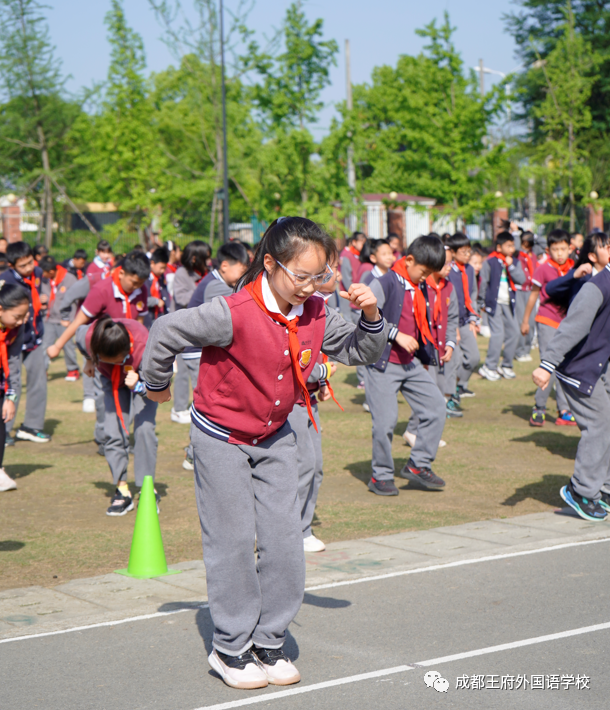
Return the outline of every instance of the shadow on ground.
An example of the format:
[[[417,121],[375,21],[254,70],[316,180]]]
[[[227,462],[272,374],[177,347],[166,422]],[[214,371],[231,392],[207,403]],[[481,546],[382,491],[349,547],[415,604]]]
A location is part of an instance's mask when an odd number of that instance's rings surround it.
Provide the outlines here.
[[[551,431],[539,430],[531,433],[525,436],[511,439],[512,442],[528,443],[533,442],[537,447],[546,448],[549,453],[563,457],[570,460],[574,460],[579,441],[577,437],[566,436],[563,432],[557,432]]]
[[[48,464],[42,464],[38,463],[36,464],[9,464],[9,470],[10,476],[14,479],[23,478],[39,470],[52,468],[52,465]]]
[[[0,540],[0,552],[9,552],[16,551],[22,549],[26,544],[23,542],[11,540]]]
[[[104,491],[107,498],[112,498],[116,489],[115,483],[104,481],[96,481],[92,484],[98,489]],[[155,482],[155,488],[162,499],[167,496],[168,485],[160,482]],[[130,490],[132,494],[139,492],[139,488],[134,485],[133,482],[129,482]]]
[[[320,608],[331,609],[336,609],[345,608],[351,606],[351,602],[347,600],[337,599],[330,597],[323,597],[305,592],[303,603]]]
[[[559,494],[561,487],[567,484],[569,477],[553,474],[548,474],[543,476],[541,480],[528,484],[516,489],[514,493],[501,504],[512,507],[526,500],[531,499],[539,501],[548,505],[563,507],[564,504]]]

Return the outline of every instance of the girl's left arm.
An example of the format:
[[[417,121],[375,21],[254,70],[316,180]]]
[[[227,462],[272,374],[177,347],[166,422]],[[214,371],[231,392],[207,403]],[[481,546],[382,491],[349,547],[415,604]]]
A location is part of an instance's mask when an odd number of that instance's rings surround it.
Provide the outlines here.
[[[7,396],[14,395],[20,390],[22,361],[22,349],[24,333],[24,326],[20,326],[19,331],[15,340],[8,348],[8,358],[9,374],[8,381]]]
[[[372,364],[378,361],[382,354],[388,341],[389,326],[381,314],[379,321],[371,322],[361,317],[357,327],[352,323],[348,323],[340,314],[326,307],[326,323],[322,351],[332,359],[347,365],[361,365]]]

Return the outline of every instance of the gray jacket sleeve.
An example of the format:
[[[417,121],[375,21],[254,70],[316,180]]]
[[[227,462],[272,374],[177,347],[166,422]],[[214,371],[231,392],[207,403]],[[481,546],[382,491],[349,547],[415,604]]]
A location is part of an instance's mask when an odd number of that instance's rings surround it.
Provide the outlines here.
[[[385,304],[385,294],[383,289],[380,283],[379,279],[375,279],[370,285],[372,291],[377,300],[377,304],[379,309],[383,308]]]
[[[86,336],[89,326],[90,325],[81,325],[77,330],[74,337],[74,341],[76,346],[83,356],[87,360],[91,359],[91,356],[87,349],[86,344]]]
[[[213,302],[203,304],[196,308],[187,308],[165,315],[154,322],[149,334],[146,348],[143,357],[141,369],[147,388],[154,391],[160,391],[168,388],[173,372],[173,363],[177,354],[181,353],[187,347],[203,348],[209,346],[225,347],[231,344],[233,336],[232,322],[230,308],[224,298],[216,298]]]
[[[482,266],[480,274],[481,278],[480,287],[478,293],[477,304],[478,302],[479,309],[484,309],[485,305],[486,292],[489,284],[491,270],[490,269],[489,261],[485,260]]]
[[[320,381],[325,377],[326,373],[326,367],[320,363],[316,363],[310,375],[307,380],[308,383],[313,384]]]
[[[219,280],[215,280],[206,287],[204,298],[204,302],[207,303],[218,297],[225,297],[230,295],[235,291],[223,281]]]
[[[87,277],[83,277],[68,288],[61,299],[60,316],[61,320],[70,320],[72,307],[75,302],[84,300],[90,291],[90,282]]]
[[[379,360],[388,341],[388,326],[384,318],[374,324],[361,318],[358,326],[347,322],[341,315],[326,306],[326,323],[322,351],[332,359],[347,365],[360,365],[373,364]]]
[[[13,344],[9,346],[7,352],[9,372],[8,380],[7,395],[14,394],[20,390],[21,380],[22,358],[22,350],[24,335],[24,328],[22,325]]]
[[[341,276],[341,280],[345,288],[349,290],[349,288],[353,282],[353,274],[351,262],[348,257],[342,257],[340,266]]]
[[[174,292],[173,296],[177,309],[186,308],[196,287],[196,285],[186,268],[180,267],[176,272],[173,284]]]
[[[603,295],[601,291],[595,284],[588,282],[581,289],[570,306],[566,317],[562,322],[545,350],[541,355],[541,367],[552,373],[562,361],[567,353],[589,334],[592,325],[599,310],[603,303]]]
[[[514,283],[520,285],[526,282],[526,277],[520,262],[518,259],[514,259],[512,264],[507,267],[507,270],[511,277]]]
[[[450,297],[450,302],[448,307],[447,326],[445,337],[445,343],[446,347],[452,347],[455,351],[456,345],[456,335],[459,324],[459,307],[456,290],[453,287]]]

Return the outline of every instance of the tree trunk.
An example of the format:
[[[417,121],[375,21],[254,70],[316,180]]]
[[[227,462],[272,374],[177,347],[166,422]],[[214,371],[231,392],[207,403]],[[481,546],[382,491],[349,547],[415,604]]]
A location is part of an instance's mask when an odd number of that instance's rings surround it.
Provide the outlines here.
[[[214,239],[215,216],[217,205],[217,194],[215,189],[213,198],[211,216],[210,224],[209,241],[210,248],[212,248]]]
[[[570,233],[575,233],[575,201],[573,185],[573,159],[572,155],[574,138],[573,129],[573,124],[570,120],[569,127],[569,170],[568,174],[569,186],[570,216]]]
[[[50,166],[47,145],[42,127],[38,124],[37,131],[40,143],[43,169],[45,173],[44,180],[45,216],[45,245],[47,249],[51,249],[53,236],[53,208],[50,173]]]

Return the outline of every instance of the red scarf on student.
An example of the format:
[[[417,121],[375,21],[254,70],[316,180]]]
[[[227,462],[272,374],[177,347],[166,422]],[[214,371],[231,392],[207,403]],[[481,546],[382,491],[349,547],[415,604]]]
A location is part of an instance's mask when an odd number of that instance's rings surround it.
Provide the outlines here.
[[[41,303],[39,295],[35,283],[36,277],[33,272],[29,278],[23,278],[23,282],[29,285],[31,290],[31,295],[32,303],[34,314],[33,323],[34,331],[38,333],[36,322],[41,309]]]
[[[560,265],[549,257],[547,263],[558,271],[559,276],[565,276],[570,269],[574,266],[574,262],[572,259],[568,259],[563,265]]]
[[[354,256],[359,257],[361,252],[353,246],[351,245],[347,248]]]
[[[112,280],[115,285],[123,297],[123,310],[126,318],[132,318],[132,311],[129,296],[124,290],[120,282],[119,275],[121,269],[117,268],[112,273]]]
[[[433,321],[435,324],[439,322],[439,318],[442,312],[441,293],[442,290],[446,284],[446,280],[442,277],[438,283],[431,274],[426,280],[427,285],[435,291],[435,300],[433,314]]]
[[[434,340],[429,328],[427,317],[427,310],[425,297],[419,286],[413,283],[408,273],[405,263],[406,256],[392,265],[391,270],[395,272],[406,280],[413,287],[413,308],[416,324],[422,337],[424,344],[427,342],[434,344]]]
[[[6,342],[7,337],[11,331],[8,329],[0,328],[0,366],[4,374],[4,391],[6,392],[8,388],[9,369],[8,358],[8,350]]]
[[[119,389],[122,371],[125,366],[124,364],[114,364],[111,375],[111,382],[116,411],[124,431],[129,435],[129,432],[125,424],[119,398]],[[133,354],[133,340],[130,332],[129,334],[130,340],[130,348],[129,355]]]
[[[50,316],[51,308],[54,301],[56,297],[57,289],[58,288],[68,272],[66,268],[60,265],[58,265],[56,269],[56,273],[55,278],[50,280],[51,292],[48,306],[47,317],[48,319]]]
[[[261,310],[272,319],[282,324],[288,329],[289,335],[289,347],[293,372],[298,382],[304,400],[306,404],[309,417],[317,433],[318,432],[311,407],[310,395],[303,377],[299,363],[300,347],[298,336],[298,317],[289,320],[280,313],[273,313],[268,310],[264,302],[262,290],[262,285],[263,273],[255,281],[247,284],[245,287]]]
[[[159,304],[155,306],[154,313],[155,311],[155,319],[158,318],[160,312],[164,311],[164,304],[161,298],[161,293],[159,283],[159,277],[152,273],[151,274],[152,280],[150,288],[150,293],[151,297],[158,299]]]
[[[330,368],[327,368],[327,377],[325,381],[332,399],[343,412],[344,408],[340,404],[335,397],[334,392],[330,383]],[[328,362],[328,356],[322,353],[322,361],[325,366]]]
[[[506,269],[508,282],[511,290],[515,292],[515,285],[509,272],[507,263],[505,255],[497,251],[493,251],[489,256],[489,259],[494,258],[500,260]]]
[[[464,296],[465,307],[471,314],[478,315],[475,309],[473,308],[471,299],[470,292],[468,277],[466,270],[465,265],[454,261],[455,265],[461,273],[462,285]]]

